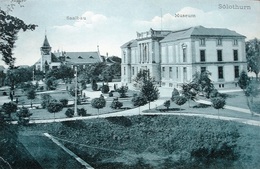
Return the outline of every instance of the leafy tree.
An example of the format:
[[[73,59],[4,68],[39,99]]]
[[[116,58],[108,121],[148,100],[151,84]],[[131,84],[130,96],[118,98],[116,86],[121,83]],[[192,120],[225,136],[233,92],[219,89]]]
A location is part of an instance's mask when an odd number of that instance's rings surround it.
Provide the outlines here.
[[[32,107],[32,100],[36,98],[36,93],[34,88],[33,88],[29,90],[27,94],[27,99],[31,100],[31,109]]]
[[[174,102],[178,105],[180,106],[180,111],[181,109],[181,105],[185,104],[187,102],[187,98],[183,96],[177,96],[176,98],[175,96]]]
[[[65,115],[70,118],[73,117],[74,113],[74,111],[73,110],[69,108],[69,109],[66,110]]]
[[[55,118],[55,113],[60,112],[63,108],[63,107],[62,103],[59,102],[55,100],[53,100],[48,104],[47,109],[49,112],[54,114],[54,120]]]
[[[0,47],[0,54],[3,56],[2,59],[12,70],[14,68],[15,58],[12,56],[15,42],[18,38],[18,34],[20,30],[26,31],[27,30],[35,30],[35,29],[37,25],[30,24],[28,25],[24,23],[24,21],[18,18],[7,14],[1,8],[0,11],[0,26],[1,24],[0,31],[0,40],[1,38]]]
[[[132,99],[133,100],[131,100],[134,106],[142,106],[146,104],[147,102],[147,101],[146,97],[142,94],[140,93],[139,95],[135,95]]]
[[[164,103],[164,105],[167,109],[168,111],[171,103],[170,100],[166,100]]]
[[[56,78],[55,77],[51,77],[45,80],[47,81],[45,82],[48,90],[55,90],[58,84],[56,81]]]
[[[54,69],[49,70],[46,74],[46,78],[49,78],[54,77],[56,79],[61,79],[66,83],[68,83],[73,77],[74,79],[74,70],[70,67],[66,65],[61,65],[60,68]]]
[[[145,96],[149,104],[149,111],[150,109],[150,102],[151,102],[158,99],[159,97],[159,92],[158,88],[154,85],[152,80],[149,76],[148,79],[145,79],[143,84],[141,88],[141,92],[143,96]]]
[[[98,89],[98,86],[95,80],[93,80],[92,83],[91,87],[92,85],[92,90],[95,91],[99,90]]]
[[[41,97],[42,101],[41,106],[42,104],[42,108],[45,108],[43,109],[47,108],[48,104],[51,102],[52,98],[49,94],[42,94]]]
[[[117,89],[117,91],[120,95],[120,98],[125,98],[126,96],[126,94],[128,90],[128,86],[121,86],[121,87]]]
[[[180,96],[180,93],[179,92],[175,87],[172,92],[172,95],[171,100],[174,101],[175,99],[175,97]]]
[[[98,98],[94,98],[91,102],[91,106],[94,108],[98,109],[98,115],[99,113],[99,109],[100,109],[106,106],[106,101],[102,95]]]
[[[123,103],[118,101],[117,97],[116,99],[114,99],[110,106],[112,109],[120,109],[123,105]]]
[[[219,114],[219,109],[222,109],[225,105],[226,103],[224,98],[220,97],[215,97],[211,99],[212,105],[214,108],[218,110],[218,116]]]
[[[20,111],[17,111],[16,115],[18,118],[18,124],[24,125],[28,125],[29,123],[29,119],[30,121],[29,117],[33,114],[28,110],[30,109],[23,107],[18,110]]]
[[[256,75],[256,79],[258,79],[258,75],[260,71],[260,41],[256,38],[247,42],[246,43],[246,54],[248,66],[248,71],[250,72],[254,72]]]
[[[188,99],[189,106],[190,108],[190,100],[193,100],[197,97],[195,96],[199,93],[192,87],[195,86],[191,83],[185,83],[181,85],[182,91],[181,91],[183,96],[186,97],[187,101]]]
[[[238,84],[240,88],[241,88],[244,92],[247,87],[250,81],[250,79],[245,71],[242,71],[239,77]]]
[[[16,104],[13,102],[8,102],[10,103],[5,103],[2,105],[2,109],[7,115],[8,113],[9,118],[11,118],[11,113],[16,112],[17,108],[17,104]]]
[[[141,89],[141,88],[143,85],[144,81],[148,79],[150,77],[149,75],[149,71],[147,70],[140,70],[137,74],[134,80],[134,85],[133,83],[134,87],[138,88],[136,89]],[[151,80],[153,80],[152,78]]]
[[[68,99],[64,98],[60,99],[59,101],[62,103],[63,107],[67,107],[68,103]]]
[[[245,94],[247,98],[247,104],[250,110],[252,115],[254,115],[254,112],[252,110],[253,98],[259,95],[259,85],[258,81],[253,81],[254,80],[250,81],[250,82],[245,91]]]
[[[214,86],[210,78],[208,77],[212,74],[210,72],[206,71],[201,73],[197,72],[198,73],[194,74],[193,79],[191,83],[192,87],[194,90],[194,91],[198,92],[202,92],[205,97],[208,98],[210,97],[210,93],[214,90]]]

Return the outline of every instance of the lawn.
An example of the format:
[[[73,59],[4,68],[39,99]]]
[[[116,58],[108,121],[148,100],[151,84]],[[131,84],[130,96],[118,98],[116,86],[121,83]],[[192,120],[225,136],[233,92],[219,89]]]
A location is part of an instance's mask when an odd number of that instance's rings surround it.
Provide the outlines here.
[[[132,116],[130,117],[115,117],[92,119],[82,121],[78,121],[57,123],[32,125],[25,129],[29,131],[40,131],[50,133],[67,147],[95,168],[98,169],[104,168],[108,169],[121,168],[131,169],[138,168],[159,168],[157,169],[176,168],[260,168],[260,138],[259,127],[246,125],[240,123],[195,117],[173,116]]]

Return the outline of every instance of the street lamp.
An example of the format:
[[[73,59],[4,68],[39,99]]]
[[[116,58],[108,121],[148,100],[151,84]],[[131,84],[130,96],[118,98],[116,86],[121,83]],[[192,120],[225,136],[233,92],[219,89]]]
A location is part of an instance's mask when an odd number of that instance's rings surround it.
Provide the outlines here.
[[[74,114],[77,114],[77,66],[75,66],[75,93],[74,91],[75,95],[75,99],[74,106],[75,104],[74,110]]]

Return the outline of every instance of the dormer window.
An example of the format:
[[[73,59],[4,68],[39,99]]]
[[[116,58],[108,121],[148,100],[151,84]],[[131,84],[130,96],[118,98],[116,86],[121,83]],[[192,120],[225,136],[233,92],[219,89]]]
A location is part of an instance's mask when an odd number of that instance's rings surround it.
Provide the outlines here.
[[[84,59],[80,56],[78,56],[79,59]]]
[[[93,59],[93,56],[89,56],[89,58]]]

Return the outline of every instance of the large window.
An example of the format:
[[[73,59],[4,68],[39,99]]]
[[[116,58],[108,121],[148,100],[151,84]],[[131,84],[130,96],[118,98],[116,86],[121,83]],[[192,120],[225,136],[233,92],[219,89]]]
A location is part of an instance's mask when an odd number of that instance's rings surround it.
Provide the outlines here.
[[[133,66],[132,68],[132,75],[136,74],[135,73],[135,70]]]
[[[205,50],[200,50],[200,60],[201,62],[205,62]]]
[[[178,79],[179,71],[178,67],[176,67],[176,79]]]
[[[238,50],[233,50],[234,61],[238,61]]]
[[[185,48],[183,48],[183,62],[187,62],[187,55],[186,52],[187,54],[187,49]]]
[[[200,41],[200,46],[205,46],[205,38],[201,38]]]
[[[235,78],[239,78],[239,66],[234,66],[234,72]]]
[[[187,68],[185,66],[183,69],[183,81],[186,82],[187,80]]]
[[[162,77],[165,77],[165,67],[162,67]]]
[[[123,72],[125,76],[126,74],[126,68],[124,66],[124,72]]]
[[[169,78],[172,78],[172,67],[169,67]]]
[[[223,79],[224,78],[223,75],[223,68],[224,67],[220,66],[218,68],[218,77],[219,79]]]
[[[217,50],[217,59],[218,61],[222,61],[222,50]]]

